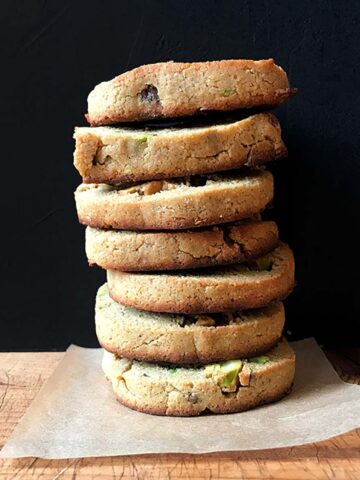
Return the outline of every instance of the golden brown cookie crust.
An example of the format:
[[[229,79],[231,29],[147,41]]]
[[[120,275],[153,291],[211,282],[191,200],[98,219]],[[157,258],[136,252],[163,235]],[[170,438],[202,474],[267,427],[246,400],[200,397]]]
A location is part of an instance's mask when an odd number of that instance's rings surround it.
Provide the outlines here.
[[[274,346],[280,339],[285,319],[284,307],[281,302],[261,309],[228,313],[221,315],[202,315],[190,316],[148,312],[122,306],[109,297],[107,286],[103,285],[98,291],[95,311],[96,331],[99,342],[106,350],[115,354],[120,357],[151,362],[167,362],[179,364],[204,363],[218,362],[230,358],[241,358],[263,354]]]
[[[251,116],[243,120],[227,124],[206,127],[153,130],[136,130],[127,128],[97,127],[81,127],[75,129],[76,148],[74,154],[74,164],[86,183],[118,183],[126,181],[139,181],[187,176],[236,169],[242,166],[256,166],[286,156],[287,151],[281,137],[281,129],[278,121],[272,114],[264,113]]]
[[[277,224],[271,221],[257,221],[247,223],[213,227],[197,230],[150,232],[143,232],[97,229],[87,226],[86,233],[86,253],[90,265],[97,265],[105,269],[128,271],[171,270],[195,268],[244,262],[261,256],[271,251],[277,246],[279,240]]]
[[[117,123],[151,119],[190,116],[206,111],[227,111],[244,108],[276,106],[291,96],[296,91],[290,88],[287,76],[283,69],[275,64],[273,59],[255,61],[251,60],[228,60],[192,63],[169,62],[145,65],[124,73],[109,81],[100,83],[88,96],[88,113],[86,117],[91,125],[107,125]]]
[[[194,228],[232,222],[251,217],[262,211],[271,201],[273,197],[273,178],[270,172],[264,171],[251,170],[246,172],[237,172],[227,175],[211,175],[201,178],[207,184],[198,186],[192,185],[193,177],[188,180],[157,181],[149,182],[126,189],[104,184],[80,184],[75,193],[76,206],[80,223],[99,228],[107,228],[137,230],[172,230]]]
[[[121,403],[133,409],[157,415],[182,416],[195,416],[204,412],[223,413],[229,413],[247,410],[263,404],[275,401],[281,398],[290,391],[295,373],[295,354],[286,341],[282,340],[278,345],[267,353],[269,361],[262,365],[251,363],[243,363],[238,378],[245,378],[245,386],[239,382],[235,391],[231,392],[224,392],[215,379],[204,372],[204,367],[187,368],[174,366],[166,367],[124,359],[118,360],[111,354],[104,352],[103,369],[107,377],[111,381],[114,392]]]
[[[295,269],[293,253],[286,244],[282,244],[267,256],[271,270],[248,270],[242,264],[194,271],[171,273],[150,272],[144,273],[123,272],[111,270],[107,271],[108,285],[111,297],[123,305],[151,311],[175,313],[186,313],[190,314],[231,311],[262,307],[285,298],[293,290]]]

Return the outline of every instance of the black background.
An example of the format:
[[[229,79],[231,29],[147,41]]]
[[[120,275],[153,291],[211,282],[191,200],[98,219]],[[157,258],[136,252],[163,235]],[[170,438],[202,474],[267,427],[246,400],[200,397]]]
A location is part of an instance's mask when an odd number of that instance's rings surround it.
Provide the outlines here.
[[[81,180],[72,165],[73,126],[85,124],[86,98],[93,86],[139,64],[168,60],[195,61],[229,58],[273,58],[288,71],[292,85],[299,88],[299,94],[277,110],[290,153],[290,158],[271,167],[276,176],[275,208],[269,213],[278,221],[283,239],[292,245],[297,259],[297,289],[287,302],[288,326],[294,339],[314,334],[320,342],[330,345],[357,344],[360,333],[358,279],[360,270],[357,251],[359,243],[359,153],[360,83],[359,79],[360,5],[359,0],[243,1],[182,0],[140,1],[9,0],[1,2],[0,46],[1,51],[0,100],[1,142],[1,304],[0,350],[63,349],[71,342],[86,346],[96,345],[93,321],[94,294],[105,277],[101,269],[89,269],[84,254],[84,227],[78,226],[72,193]]]

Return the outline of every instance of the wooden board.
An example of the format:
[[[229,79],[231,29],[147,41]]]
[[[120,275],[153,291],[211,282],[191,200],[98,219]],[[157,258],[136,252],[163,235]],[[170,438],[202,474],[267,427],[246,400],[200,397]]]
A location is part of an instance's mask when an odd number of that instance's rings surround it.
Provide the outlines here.
[[[10,459],[0,460],[0,480],[20,479],[65,480],[100,478],[109,479],[178,479],[182,478],[197,479],[212,479],[219,478],[228,480],[235,479],[310,480],[329,479],[360,480],[360,429],[320,443],[292,448],[250,452],[219,453],[202,455],[151,455],[61,460],[25,459]],[[0,446],[1,448],[45,380],[49,377],[62,357],[64,353],[0,353]],[[333,350],[326,352],[329,358],[346,381],[360,383],[360,350]]]

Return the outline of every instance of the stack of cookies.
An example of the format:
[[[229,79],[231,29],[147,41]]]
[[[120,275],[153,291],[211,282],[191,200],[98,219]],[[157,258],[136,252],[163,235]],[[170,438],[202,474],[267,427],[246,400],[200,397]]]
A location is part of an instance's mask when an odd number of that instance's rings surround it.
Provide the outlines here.
[[[280,242],[275,222],[262,220],[260,214],[273,200],[273,176],[263,167],[267,162],[287,156],[278,120],[266,111],[292,96],[286,73],[272,61],[227,60],[201,63],[162,63],[140,67],[99,85],[89,94],[87,119],[91,126],[76,129],[75,165],[84,180],[75,193],[79,221],[86,226],[86,251],[89,263],[107,269],[107,283],[99,289],[96,301],[96,330],[99,341],[105,350],[103,368],[120,402],[131,408],[152,414],[186,416],[197,415],[206,411],[220,413],[240,411],[277,400],[289,392],[293,381],[295,362],[294,352],[282,336],[285,316],[282,301],[291,291],[294,284],[294,260],[290,247]]]

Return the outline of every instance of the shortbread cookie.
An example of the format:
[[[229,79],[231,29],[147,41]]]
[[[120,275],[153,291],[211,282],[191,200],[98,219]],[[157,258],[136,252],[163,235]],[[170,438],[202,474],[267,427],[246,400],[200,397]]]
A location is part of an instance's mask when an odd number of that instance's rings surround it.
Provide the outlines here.
[[[136,130],[128,128],[96,127],[81,127],[75,129],[76,148],[74,154],[74,164],[86,183],[117,183],[125,181],[139,181],[177,177],[235,169],[244,165],[249,166],[259,165],[285,156],[287,152],[281,137],[281,131],[279,123],[273,115],[265,113],[251,116],[243,120],[227,124],[194,128],[177,128],[157,130]]]
[[[206,111],[224,111],[263,106],[275,106],[287,99],[295,91],[290,88],[286,73],[271,59],[258,61],[248,60],[228,60],[192,63],[167,62],[142,66],[122,74],[109,81],[100,83],[88,96],[88,110],[87,119],[91,125],[105,125],[117,123],[150,119],[189,116]]]
[[[75,197],[79,221],[84,224],[94,227],[102,228],[152,230],[184,229],[231,222],[250,217],[262,211],[273,198],[273,177],[269,171],[250,171],[245,172],[236,172],[230,175],[213,175],[168,181],[154,181],[126,188],[103,184],[80,184],[75,193]]]
[[[175,313],[202,313],[232,311],[266,306],[270,303],[284,299],[294,287],[294,258],[290,249],[286,244],[282,244],[271,253],[254,261],[249,265],[243,264],[184,272],[174,272],[164,273],[160,272],[142,273],[123,272],[112,270],[107,271],[108,284],[111,297],[123,305],[151,311]]]
[[[274,249],[278,243],[278,230],[275,222],[267,221],[256,221],[252,222],[226,225],[194,230],[177,231],[145,232],[97,229],[87,226],[86,233],[86,252],[90,265],[95,264],[105,269],[128,271],[165,270],[184,269],[243,262],[263,255]]]
[[[282,303],[277,303],[268,307],[240,312],[222,313],[207,315],[180,315],[149,312],[123,306],[112,300],[109,295],[107,285],[103,285],[98,292],[96,302],[96,331],[99,342],[106,350],[125,358],[154,362],[168,362],[181,364],[198,363],[206,363],[223,360],[229,358],[238,358],[262,354],[274,346],[280,340],[285,318],[284,309]]]
[[[241,360],[231,360],[221,363],[214,363],[198,367],[189,367],[170,365],[161,365],[122,358],[118,358],[109,352],[104,352],[103,363],[103,369],[107,378],[111,381],[114,392],[121,403],[131,408],[147,413],[159,415],[182,416],[194,416],[206,411],[216,413],[229,413],[247,410],[263,404],[272,402],[280,399],[290,391],[293,381],[295,370],[295,353],[284,339],[278,345],[263,356]]]

